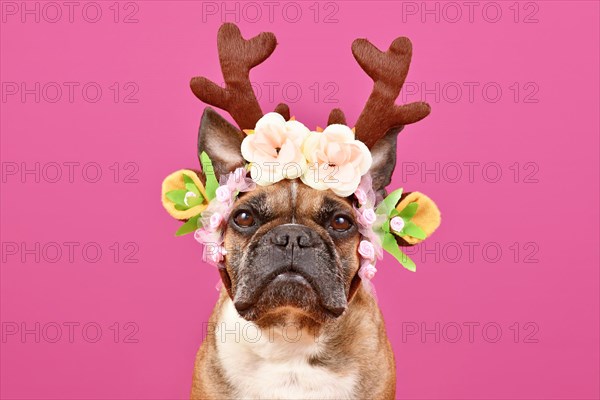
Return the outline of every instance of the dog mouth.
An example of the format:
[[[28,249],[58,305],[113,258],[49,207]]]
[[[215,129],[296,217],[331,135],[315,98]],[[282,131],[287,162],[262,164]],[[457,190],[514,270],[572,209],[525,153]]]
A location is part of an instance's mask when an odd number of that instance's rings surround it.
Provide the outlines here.
[[[308,280],[304,276],[297,272],[286,271],[278,274],[272,281],[267,283],[267,285],[274,284],[287,283],[298,284],[306,287],[313,291],[314,289]]]
[[[336,302],[329,304],[323,300],[322,290],[312,276],[301,271],[286,269],[271,272],[257,285],[253,287],[251,296],[236,295],[233,300],[235,308],[243,318],[254,320],[260,318],[262,314],[272,312],[283,307],[292,307],[316,319],[337,318],[345,311],[345,302],[341,305]]]

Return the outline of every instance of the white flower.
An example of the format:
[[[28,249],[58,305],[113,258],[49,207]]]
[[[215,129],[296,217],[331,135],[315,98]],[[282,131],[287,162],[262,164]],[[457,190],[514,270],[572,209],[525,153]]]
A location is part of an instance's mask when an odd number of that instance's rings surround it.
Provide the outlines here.
[[[278,113],[271,112],[264,115],[257,123],[253,133],[244,138],[241,147],[242,156],[251,164],[251,177],[256,183],[263,186],[275,183],[283,179],[294,179],[300,177],[305,171],[307,166],[305,158],[301,151],[301,146],[305,138],[310,132],[303,124],[295,120],[287,121]]]
[[[344,197],[349,196],[355,192],[363,175],[368,171],[372,163],[372,158],[370,152],[365,144],[355,139],[355,135],[349,127],[341,124],[331,124],[322,132],[310,132],[303,144],[302,151],[309,166],[301,178],[305,184],[318,190],[324,190],[331,189],[336,195]]]
[[[397,232],[401,232],[405,225],[404,220],[400,217],[396,216],[390,220],[390,227],[393,231]]]

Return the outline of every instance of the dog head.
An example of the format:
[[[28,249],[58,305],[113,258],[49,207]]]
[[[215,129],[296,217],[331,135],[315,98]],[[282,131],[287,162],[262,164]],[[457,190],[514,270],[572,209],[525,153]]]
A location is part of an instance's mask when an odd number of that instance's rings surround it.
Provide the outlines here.
[[[236,201],[226,223],[224,242],[227,255],[219,267],[224,285],[240,315],[246,319],[262,324],[274,323],[289,317],[291,312],[308,323],[319,323],[341,316],[361,281],[357,274],[359,267],[359,256],[357,251],[360,235],[353,208],[354,197],[339,197],[332,192],[313,189],[298,179],[290,180],[285,179],[273,185],[259,186],[250,192],[242,194]],[[199,134],[199,152],[206,152],[212,160],[215,174],[219,177],[245,164],[240,149],[245,135],[210,108],[206,108],[202,119]],[[370,170],[375,190],[381,192],[390,181],[396,158],[396,129],[382,138],[371,150],[373,162]]]
[[[285,179],[241,194],[236,198],[225,224],[223,236],[226,255],[219,263],[219,270],[226,289],[240,315],[248,320],[265,325],[285,321],[292,315],[312,324],[321,324],[343,314],[360,285],[358,248],[361,238],[354,210],[356,199],[345,190],[343,197],[308,183],[303,175],[303,179]],[[212,171],[204,171],[198,176],[202,182],[212,173],[218,179],[247,164],[241,150],[248,129],[252,130],[263,115],[249,80],[249,70],[264,61],[275,50],[276,40],[272,33],[262,33],[248,40],[243,39],[236,25],[226,23],[220,29],[218,35],[218,50],[225,83],[224,88],[203,77],[192,78],[191,85],[193,93],[204,102],[229,111],[239,128],[235,127],[209,107],[205,109],[199,129],[198,154],[206,153],[212,161]],[[400,106],[394,104],[406,77],[412,53],[410,40],[401,37],[394,40],[387,52],[382,52],[365,39],[356,39],[352,46],[352,52],[359,65],[374,81],[374,88],[355,125],[356,138],[362,147],[370,151],[370,173],[373,189],[380,197],[384,196],[396,163],[396,137],[404,126],[420,120],[430,113],[427,103],[418,102]],[[180,211],[163,196],[163,203],[169,212],[178,219],[187,219],[197,211]],[[338,124],[346,125],[345,115],[335,108],[329,115],[328,125]],[[288,106],[281,104],[274,110],[289,122],[290,116]],[[179,178],[163,182],[163,193],[176,180],[180,186],[184,181]],[[335,162],[327,161],[322,165],[335,167]],[[272,147],[273,154],[279,154],[280,148]]]

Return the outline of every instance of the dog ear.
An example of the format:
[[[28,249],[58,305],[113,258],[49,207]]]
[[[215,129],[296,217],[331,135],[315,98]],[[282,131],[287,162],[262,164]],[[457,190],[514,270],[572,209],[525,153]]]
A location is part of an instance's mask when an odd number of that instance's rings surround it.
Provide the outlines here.
[[[241,144],[246,135],[226,120],[210,107],[207,107],[204,111],[201,120],[198,137],[198,156],[204,152],[209,156],[212,161],[214,172],[208,171],[202,171],[206,174],[215,173],[217,180],[221,176],[225,175],[244,165],[244,160],[241,154]]]
[[[396,151],[397,135],[403,128],[403,126],[389,130],[381,139],[379,139],[371,149],[372,160],[372,164],[369,170],[372,178],[374,192],[381,194],[385,198],[385,189],[390,183],[396,164]]]

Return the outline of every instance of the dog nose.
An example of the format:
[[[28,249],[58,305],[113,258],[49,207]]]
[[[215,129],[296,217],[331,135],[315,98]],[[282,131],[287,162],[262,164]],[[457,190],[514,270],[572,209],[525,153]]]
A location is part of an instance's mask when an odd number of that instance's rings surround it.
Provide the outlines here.
[[[271,240],[272,243],[278,246],[287,247],[296,245],[302,248],[311,247],[315,244],[315,233],[310,228],[299,225],[284,225],[273,229]]]

